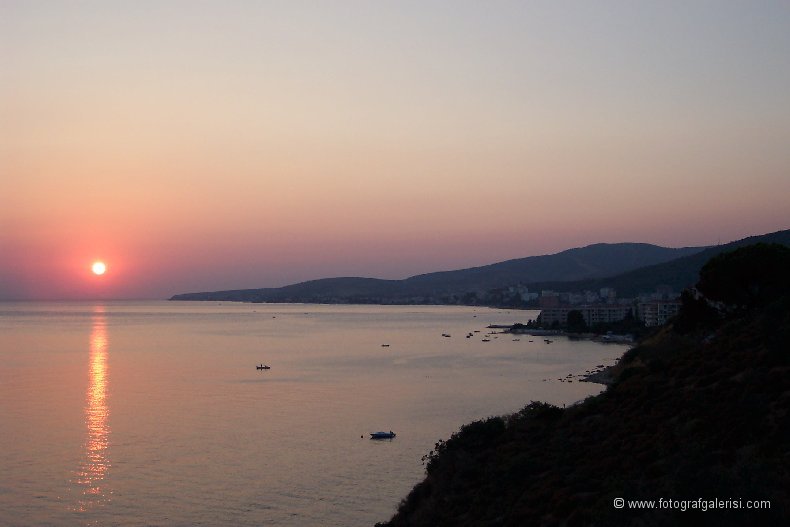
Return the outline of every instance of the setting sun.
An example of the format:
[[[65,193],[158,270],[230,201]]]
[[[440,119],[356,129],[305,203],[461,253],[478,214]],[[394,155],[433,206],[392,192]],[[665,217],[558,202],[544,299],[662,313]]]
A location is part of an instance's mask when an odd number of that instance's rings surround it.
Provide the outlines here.
[[[92,272],[96,275],[103,275],[106,271],[106,264],[100,261],[97,261],[92,264]]]

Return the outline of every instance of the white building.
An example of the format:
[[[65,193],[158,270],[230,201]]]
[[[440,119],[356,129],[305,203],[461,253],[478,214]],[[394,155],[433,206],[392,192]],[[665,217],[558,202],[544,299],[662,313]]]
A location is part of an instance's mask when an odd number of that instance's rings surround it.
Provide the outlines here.
[[[586,324],[592,326],[602,323],[608,323],[620,321],[626,318],[629,313],[633,314],[633,307],[628,305],[596,304],[598,305],[566,306],[546,307],[542,309],[540,316],[542,325],[550,325],[556,322],[560,325],[566,325],[568,313],[575,310],[581,312]]]
[[[681,306],[680,300],[661,300],[663,301],[641,302],[638,305],[638,318],[644,322],[646,326],[651,327],[665,324],[670,318],[677,314]]]

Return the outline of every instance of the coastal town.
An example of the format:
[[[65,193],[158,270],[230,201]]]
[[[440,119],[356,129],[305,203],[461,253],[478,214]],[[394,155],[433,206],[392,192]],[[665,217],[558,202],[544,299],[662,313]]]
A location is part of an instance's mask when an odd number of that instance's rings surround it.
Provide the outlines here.
[[[668,286],[658,286],[654,292],[641,294],[636,297],[618,297],[615,289],[606,287],[598,291],[560,292],[545,289],[539,293],[531,292],[527,287],[517,286],[508,288],[509,294],[518,296],[527,308],[540,309],[539,319],[535,322],[544,327],[565,327],[573,313],[578,313],[586,326],[590,328],[603,324],[609,324],[626,320],[640,321],[645,327],[653,327],[663,325],[680,310],[681,303],[679,295]]]

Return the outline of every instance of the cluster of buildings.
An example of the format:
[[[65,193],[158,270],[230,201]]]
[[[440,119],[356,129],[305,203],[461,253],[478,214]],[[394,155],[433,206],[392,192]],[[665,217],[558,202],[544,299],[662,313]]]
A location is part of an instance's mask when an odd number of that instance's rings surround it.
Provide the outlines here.
[[[569,314],[572,310],[580,312],[586,324],[591,327],[598,324],[618,322],[628,318],[642,321],[648,327],[663,325],[679,311],[681,304],[680,299],[669,287],[659,286],[655,292],[641,295],[636,298],[618,298],[613,288],[602,288],[598,291],[566,292],[543,291],[539,294],[529,293],[529,301],[536,302],[541,311],[540,321],[543,326],[566,325]]]

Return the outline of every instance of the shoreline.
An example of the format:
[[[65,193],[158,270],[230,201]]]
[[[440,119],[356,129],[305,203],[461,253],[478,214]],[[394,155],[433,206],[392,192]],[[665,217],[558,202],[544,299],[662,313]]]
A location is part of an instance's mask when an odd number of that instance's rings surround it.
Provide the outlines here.
[[[634,344],[636,340],[633,335],[627,334],[616,334],[609,332],[604,334],[588,332],[584,333],[569,332],[564,330],[542,329],[518,329],[514,330],[511,326],[493,324],[486,327],[490,329],[504,329],[503,333],[507,333],[517,335],[527,335],[539,337],[552,336],[564,336],[572,340],[589,340],[604,343]]]
[[[511,326],[504,325],[490,324],[487,329],[502,329],[502,334],[525,335],[538,337],[563,336],[571,340],[588,340],[604,344],[608,343],[623,344],[636,344],[636,339],[631,335],[621,335],[610,333],[605,334],[589,333],[577,333],[560,330],[532,329],[518,329],[514,331]],[[615,358],[615,363],[608,366],[602,364],[597,366],[593,370],[589,370],[582,374],[575,375],[570,372],[565,378],[557,379],[561,382],[571,382],[575,379],[579,382],[586,382],[599,384],[609,387],[614,383],[614,370],[623,356]]]
[[[580,378],[579,381],[600,384],[608,387],[612,385],[614,381],[613,370],[615,365],[609,366],[605,366],[604,368],[598,369]]]

